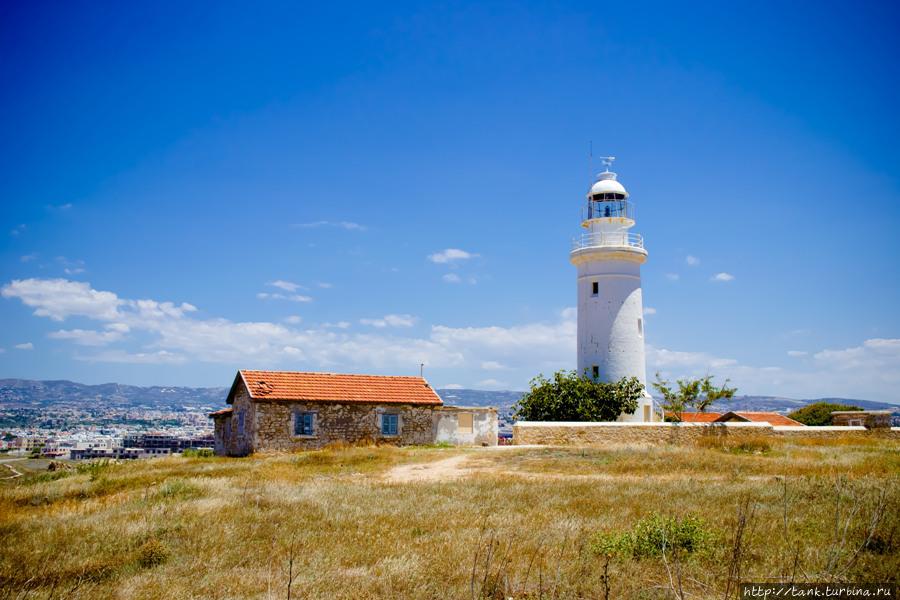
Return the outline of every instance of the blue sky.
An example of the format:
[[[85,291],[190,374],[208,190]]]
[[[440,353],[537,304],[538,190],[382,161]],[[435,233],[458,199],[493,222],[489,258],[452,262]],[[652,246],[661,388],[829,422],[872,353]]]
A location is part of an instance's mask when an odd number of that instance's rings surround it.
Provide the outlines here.
[[[620,180],[630,189],[650,257],[643,271],[649,370],[675,377],[711,373],[730,377],[744,393],[807,397],[834,395],[896,401],[900,374],[900,240],[900,128],[897,68],[899,10],[895,3],[608,3],[299,5],[295,3],[156,3],[140,6],[75,2],[62,5],[9,4],[0,20],[0,116],[2,165],[0,219],[0,376],[146,384],[227,385],[238,367],[414,374],[422,360],[434,385],[523,390],[532,375],[574,365],[575,272],[567,256],[590,175],[588,151],[616,155]]]

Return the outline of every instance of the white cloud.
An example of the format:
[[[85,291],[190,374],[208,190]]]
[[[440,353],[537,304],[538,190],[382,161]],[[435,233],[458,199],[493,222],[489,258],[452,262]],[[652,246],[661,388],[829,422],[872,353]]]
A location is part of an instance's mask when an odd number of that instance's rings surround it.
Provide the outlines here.
[[[461,283],[461,279],[458,274],[453,273],[444,274],[442,278],[445,282],[454,284]]]
[[[284,319],[287,323],[295,325],[301,323],[302,321],[302,317],[297,315],[290,315]]]
[[[393,327],[411,327],[417,322],[418,318],[408,314],[389,314],[381,318],[374,319],[370,318],[366,318],[360,319],[360,323],[378,328]]]
[[[23,343],[17,344],[14,346],[16,349],[23,350],[34,350],[34,345],[30,342],[26,342],[28,343]]]
[[[432,262],[440,264],[452,263],[452,262],[471,259],[480,255],[472,253],[459,249],[449,248],[442,251],[437,252],[428,256],[428,259]]]
[[[278,279],[280,280],[269,281],[268,285],[288,292],[294,292],[303,287],[298,284],[292,282]]]
[[[481,388],[492,389],[508,389],[509,385],[508,383],[491,378],[489,378],[477,382],[477,386]]]
[[[33,279],[15,280],[3,286],[0,293],[5,298],[18,298],[27,306],[32,307],[36,316],[48,317],[57,321],[62,321],[71,316],[80,316],[109,321],[117,320],[120,314],[119,308],[125,303],[111,292],[93,290],[88,283],[59,279]]]
[[[47,205],[47,210],[54,211],[67,211],[73,208],[73,203],[65,203],[58,205]]]
[[[484,370],[504,370],[508,368],[501,363],[496,361],[483,361],[481,364],[481,368]]]
[[[127,325],[123,330],[113,326],[108,326],[106,331],[88,330],[81,329],[61,330],[49,333],[48,337],[52,339],[69,340],[79,345],[88,346],[103,346],[124,339],[125,335],[130,329]]]
[[[873,338],[865,341],[860,345],[841,349],[827,349],[812,354],[811,360],[795,363],[789,368],[773,365],[748,365],[729,358],[720,358],[705,352],[680,352],[647,346],[648,375],[658,370],[667,378],[696,377],[711,373],[719,379],[730,378],[741,393],[780,396],[802,399],[825,397],[838,397],[868,399],[897,403],[895,391],[900,384],[900,339]]]
[[[56,262],[60,264],[63,268],[64,273],[68,275],[77,275],[85,272],[85,264],[83,260],[71,260],[64,256],[56,256]]]
[[[12,237],[17,237],[26,231],[27,227],[25,224],[20,224],[16,226],[9,232]]]
[[[789,357],[796,357],[794,358],[808,356],[809,353],[806,351],[791,350],[786,352]]]
[[[351,327],[351,323],[346,321],[340,321],[335,323],[327,322],[322,324],[322,328],[329,329],[347,329]]]
[[[256,294],[256,298],[263,300],[281,300],[304,303],[312,302],[313,298],[306,295],[261,292]]]
[[[318,282],[316,283],[317,287],[324,289],[329,289],[333,287],[333,284],[328,282]]]
[[[652,307],[644,307],[643,311],[643,315],[646,316],[656,315],[657,313],[657,309]]]
[[[295,224],[291,227],[304,229],[326,227],[335,227],[351,231],[364,231],[368,228],[358,223],[347,221],[331,221],[323,220],[312,222]]]
[[[441,389],[454,390],[464,389],[464,386],[461,385],[456,383],[451,383],[440,386],[437,386]]]
[[[665,276],[669,281],[677,281],[680,279],[680,275],[676,273],[666,273]]]
[[[729,282],[734,280],[736,278],[732,274],[725,272],[720,272],[711,277],[711,281],[718,282]]]
[[[36,253],[33,253],[21,256],[20,257],[20,262],[25,263],[31,262],[37,259],[40,256]]]
[[[685,259],[686,264],[689,266],[696,266],[700,264],[700,259],[692,255],[687,255]]]
[[[91,355],[83,355],[75,354],[74,359],[87,362],[108,363],[145,364],[183,364],[187,362],[187,357],[164,350],[152,352],[139,352],[131,353],[120,350],[111,350]]]

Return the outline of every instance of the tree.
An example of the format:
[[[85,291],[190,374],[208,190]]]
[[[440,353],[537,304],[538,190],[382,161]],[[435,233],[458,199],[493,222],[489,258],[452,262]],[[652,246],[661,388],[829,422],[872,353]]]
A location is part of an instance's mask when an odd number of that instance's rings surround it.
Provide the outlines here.
[[[669,381],[661,379],[660,374],[656,372],[656,381],[651,384],[663,397],[661,405],[665,415],[671,414],[675,421],[681,421],[683,413],[690,407],[700,412],[705,412],[715,401],[732,399],[738,388],[728,388],[729,379],[721,387],[713,384],[714,376],[708,375],[699,379],[677,379],[678,391],[674,390],[672,385]]]
[[[533,421],[615,421],[623,413],[634,413],[638,408],[638,399],[643,396],[644,387],[637,378],[624,378],[617,382],[600,382],[587,377],[580,377],[573,371],[562,370],[555,373],[551,379],[547,379],[541,374],[530,381],[530,390],[516,403],[514,416],[518,419]]]
[[[817,402],[801,408],[789,414],[788,417],[809,426],[827,426],[832,424],[831,411],[854,411],[863,410],[859,407],[825,402]]]

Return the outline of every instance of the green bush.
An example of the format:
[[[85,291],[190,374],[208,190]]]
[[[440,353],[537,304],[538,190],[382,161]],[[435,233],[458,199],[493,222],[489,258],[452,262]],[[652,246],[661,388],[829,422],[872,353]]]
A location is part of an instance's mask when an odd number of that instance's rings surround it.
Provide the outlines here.
[[[831,412],[836,411],[854,411],[863,410],[859,407],[825,402],[818,402],[806,406],[795,411],[789,414],[788,417],[808,426],[828,426],[832,424]]]
[[[514,406],[516,418],[529,421],[615,421],[623,413],[632,413],[637,409],[638,399],[642,397],[644,388],[637,378],[626,378],[612,383],[596,381],[587,377],[580,377],[573,371],[557,371],[550,381],[540,374],[530,382],[531,389]]]
[[[182,456],[188,458],[188,457],[195,458],[209,458],[214,456],[214,451],[209,448],[187,448],[182,452]]]
[[[713,536],[702,519],[691,515],[681,518],[654,513],[638,521],[630,531],[618,532],[598,532],[591,541],[592,552],[603,555],[614,555],[623,558],[644,558],[661,556],[664,550],[667,554],[674,552],[695,553],[707,548]]]

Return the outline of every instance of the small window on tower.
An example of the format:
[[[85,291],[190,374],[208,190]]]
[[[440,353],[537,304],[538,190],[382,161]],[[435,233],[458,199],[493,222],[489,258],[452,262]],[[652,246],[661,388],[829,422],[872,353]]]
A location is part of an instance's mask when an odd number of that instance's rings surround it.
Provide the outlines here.
[[[638,332],[640,336],[643,336],[643,325],[642,318],[638,318],[637,320]]]
[[[592,368],[592,376],[594,380],[599,379],[599,366],[597,365],[593,365]]]
[[[599,293],[599,282],[595,281],[593,282],[592,283],[592,295],[596,297]]]

